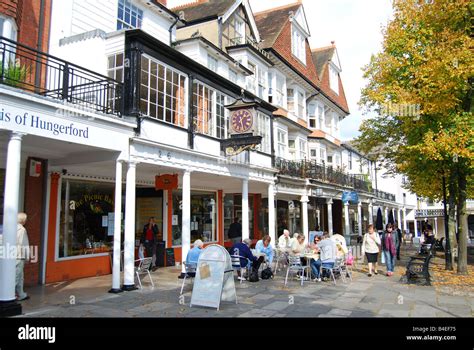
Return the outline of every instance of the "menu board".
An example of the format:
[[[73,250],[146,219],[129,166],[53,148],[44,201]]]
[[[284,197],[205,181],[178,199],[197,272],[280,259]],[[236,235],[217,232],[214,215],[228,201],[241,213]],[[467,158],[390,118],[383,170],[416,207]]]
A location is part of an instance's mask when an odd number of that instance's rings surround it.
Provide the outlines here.
[[[175,259],[174,252],[174,248],[167,248],[166,250],[165,248],[166,260],[166,266],[175,266]]]

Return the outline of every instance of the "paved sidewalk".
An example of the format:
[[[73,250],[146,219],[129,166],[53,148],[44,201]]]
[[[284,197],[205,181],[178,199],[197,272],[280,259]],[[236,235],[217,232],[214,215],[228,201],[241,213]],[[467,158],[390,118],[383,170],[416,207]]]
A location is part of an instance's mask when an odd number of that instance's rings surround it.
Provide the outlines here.
[[[237,303],[222,302],[220,311],[214,309],[189,306],[191,295],[191,283],[187,281],[182,299],[179,295],[182,280],[177,278],[181,270],[174,268],[161,268],[153,273],[154,289],[145,281],[143,290],[113,294],[107,293],[111,285],[111,276],[96,277],[32,288],[28,289],[31,299],[23,303],[24,317],[472,317],[474,309],[474,298],[446,295],[436,292],[434,287],[407,285],[400,282],[400,275],[404,270],[405,264],[402,260],[394,276],[386,277],[383,273],[385,266],[379,267],[379,275],[368,277],[363,269],[354,271],[353,281],[344,283],[338,278],[336,287],[332,282],[307,282],[301,288],[299,281],[291,280],[285,288],[284,283],[284,271],[279,272],[274,280],[261,280],[257,283],[244,282],[240,285],[236,279]]]

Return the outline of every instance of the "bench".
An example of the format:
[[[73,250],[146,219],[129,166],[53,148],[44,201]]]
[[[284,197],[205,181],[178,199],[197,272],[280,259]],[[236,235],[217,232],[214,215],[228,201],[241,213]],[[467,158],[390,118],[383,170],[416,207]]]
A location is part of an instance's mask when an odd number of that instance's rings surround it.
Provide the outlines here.
[[[429,271],[429,264],[433,256],[432,254],[428,254],[425,256],[421,255],[410,257],[410,260],[407,265],[406,270],[406,278],[408,283],[413,283],[419,280],[424,280],[424,285],[431,286],[431,277]]]

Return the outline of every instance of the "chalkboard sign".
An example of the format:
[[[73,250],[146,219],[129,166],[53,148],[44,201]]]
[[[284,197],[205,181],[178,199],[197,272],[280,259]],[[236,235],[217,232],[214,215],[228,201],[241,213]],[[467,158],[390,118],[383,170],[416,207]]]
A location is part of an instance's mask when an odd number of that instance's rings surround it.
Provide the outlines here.
[[[166,266],[175,266],[175,259],[174,252],[174,248],[167,248],[166,250],[165,248],[166,256]]]

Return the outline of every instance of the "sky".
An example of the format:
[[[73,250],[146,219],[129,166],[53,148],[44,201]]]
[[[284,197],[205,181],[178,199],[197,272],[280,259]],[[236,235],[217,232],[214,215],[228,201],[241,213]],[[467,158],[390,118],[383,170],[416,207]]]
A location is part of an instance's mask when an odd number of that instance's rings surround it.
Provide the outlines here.
[[[342,141],[349,140],[359,135],[359,127],[363,119],[369,117],[363,115],[358,106],[361,90],[366,84],[362,76],[362,67],[369,63],[371,55],[381,51],[382,36],[381,31],[382,25],[386,25],[392,14],[391,0],[303,0],[304,7],[311,35],[309,42],[312,48],[322,47],[330,45],[335,40],[342,68],[341,78],[351,114],[342,121],[340,128]],[[254,13],[270,8],[296,2],[294,0],[249,0]],[[189,2],[181,0],[170,0],[170,5]]]

